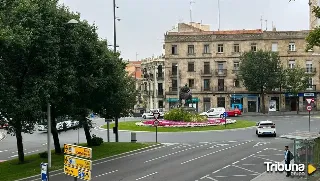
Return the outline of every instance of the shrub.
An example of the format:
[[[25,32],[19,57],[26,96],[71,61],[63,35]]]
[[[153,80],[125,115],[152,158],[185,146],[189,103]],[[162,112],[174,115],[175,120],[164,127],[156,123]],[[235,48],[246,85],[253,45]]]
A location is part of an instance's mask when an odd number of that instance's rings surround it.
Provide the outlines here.
[[[164,118],[165,120],[176,121],[193,122],[206,122],[207,120],[207,118],[196,113],[191,113],[180,108],[176,108],[178,109],[173,109],[166,113],[165,112]]]
[[[40,158],[48,158],[48,152],[46,151],[44,152],[39,153]]]
[[[103,138],[99,137],[97,137],[94,133],[92,136],[92,146],[100,146],[103,142]]]

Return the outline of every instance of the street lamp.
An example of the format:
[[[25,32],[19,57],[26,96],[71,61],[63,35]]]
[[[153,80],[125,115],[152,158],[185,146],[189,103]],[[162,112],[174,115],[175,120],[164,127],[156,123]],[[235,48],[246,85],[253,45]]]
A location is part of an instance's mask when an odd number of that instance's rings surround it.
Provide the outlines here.
[[[177,69],[177,91],[178,101],[178,105],[179,103],[180,98],[179,100],[180,89],[179,91],[180,80],[178,79],[180,79],[179,74],[179,68],[178,64],[176,65]]]
[[[51,106],[49,101],[48,100],[47,107],[47,146],[48,162],[48,167],[51,168],[51,141],[50,137],[51,131]],[[80,22],[76,21],[78,20],[73,19],[69,20],[66,24],[77,24]],[[78,144],[79,142],[79,129],[78,131]]]

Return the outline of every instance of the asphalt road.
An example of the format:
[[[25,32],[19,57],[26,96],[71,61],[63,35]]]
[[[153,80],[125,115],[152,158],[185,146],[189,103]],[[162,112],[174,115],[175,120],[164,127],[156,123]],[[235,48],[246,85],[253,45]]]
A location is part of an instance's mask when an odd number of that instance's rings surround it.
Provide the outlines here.
[[[164,143],[197,143],[201,142],[224,141],[237,140],[235,141],[248,140],[253,140],[263,142],[271,142],[279,140],[279,138],[258,138],[255,134],[254,128],[243,130],[210,131],[212,132],[200,132],[168,133],[158,133],[158,141]],[[265,120],[271,120],[276,123],[277,133],[278,136],[291,132],[298,131],[308,131],[308,116],[298,116],[294,115],[292,116],[272,116],[240,117],[235,119],[258,121]],[[45,151],[47,148],[47,135],[43,133],[37,133],[31,134],[23,134],[25,154],[27,155]],[[9,135],[5,139],[0,142],[0,161],[17,158],[16,137]],[[78,143],[78,130],[69,130],[66,132],[61,132],[59,137],[61,146],[65,143]],[[155,133],[137,132],[137,138],[138,142],[155,142]],[[107,141],[107,131],[99,129],[99,126],[106,124],[101,120],[96,119],[96,127],[92,130],[92,134],[95,134]],[[311,117],[311,131],[320,131],[320,117]],[[120,132],[120,142],[126,142],[130,141],[130,132]],[[83,130],[80,128],[79,135],[79,142],[84,142],[86,141]],[[110,138],[113,143],[114,140],[114,136],[111,129],[110,134]],[[127,118],[120,121],[131,121],[135,118]]]
[[[249,181],[264,172],[266,168],[263,162],[268,161],[282,161],[284,156],[283,149],[288,142],[281,140],[273,143],[261,142],[250,140],[245,140],[241,141],[219,141],[215,142],[183,144],[183,143],[167,145],[155,148],[150,150],[132,153],[115,159],[95,161],[92,171],[92,181],[152,181],[211,181]],[[55,173],[50,177],[50,181],[70,181],[72,177],[64,174],[60,171]],[[26,181],[37,181],[41,179],[35,177],[24,180]]]

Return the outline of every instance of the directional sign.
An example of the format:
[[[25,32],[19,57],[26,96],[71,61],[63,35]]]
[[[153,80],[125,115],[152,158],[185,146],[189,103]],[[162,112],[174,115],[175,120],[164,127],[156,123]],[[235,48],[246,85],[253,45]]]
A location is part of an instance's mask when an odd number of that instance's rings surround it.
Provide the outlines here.
[[[312,110],[312,106],[307,106],[307,111],[311,111]]]
[[[309,175],[315,172],[317,168],[311,164],[309,164],[307,170]]]
[[[91,171],[79,168],[75,168],[65,165],[64,166],[64,172],[67,176],[68,175],[82,179],[87,180],[91,180]]]
[[[92,158],[92,149],[90,148],[80,146],[69,144],[64,144],[64,153],[67,154],[76,156],[81,157],[88,158]]]
[[[160,115],[160,113],[158,112],[153,112],[153,115],[155,119],[158,119]]]
[[[153,124],[155,125],[153,126],[158,126],[159,125],[159,121],[157,120],[155,120]]]
[[[223,117],[228,117],[228,113],[226,112],[224,112],[223,115]]]
[[[92,170],[92,161],[90,160],[82,159],[80,158],[67,155],[64,155],[64,164],[72,167],[85,169],[88,170]]]

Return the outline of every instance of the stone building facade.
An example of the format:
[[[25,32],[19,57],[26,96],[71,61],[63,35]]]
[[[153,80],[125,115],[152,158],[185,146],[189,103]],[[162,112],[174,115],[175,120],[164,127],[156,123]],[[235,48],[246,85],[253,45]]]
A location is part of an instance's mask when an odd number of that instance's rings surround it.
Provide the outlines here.
[[[165,81],[164,76],[165,78],[164,65],[164,57],[162,56],[158,56],[160,57],[155,57],[143,59],[141,65],[142,73],[141,92],[145,105],[144,103],[144,108],[148,110],[151,109],[164,108],[165,98],[164,89],[165,85]]]
[[[317,47],[307,52],[305,50],[306,45],[305,38],[308,34],[308,31],[277,31],[274,27],[273,31],[252,30],[209,31],[207,25],[179,23],[177,28],[165,34],[165,79],[166,107],[168,109],[176,105],[177,101],[177,88],[188,84],[192,89],[193,97],[192,104],[199,112],[208,110],[210,107],[240,108],[245,112],[260,112],[261,102],[259,92],[248,92],[237,78],[240,62],[239,58],[242,52],[248,51],[267,50],[278,52],[282,63],[286,67],[293,67],[298,64],[302,67],[306,67],[306,73],[311,74],[310,85],[308,89],[299,93],[299,107],[295,107],[295,101],[291,95],[278,89],[268,93],[266,97],[266,107],[268,108],[271,102],[276,103],[276,111],[293,111],[298,109],[301,111],[305,110],[306,98],[314,98],[318,108],[319,106],[319,93],[320,88],[319,83],[319,48]]]

